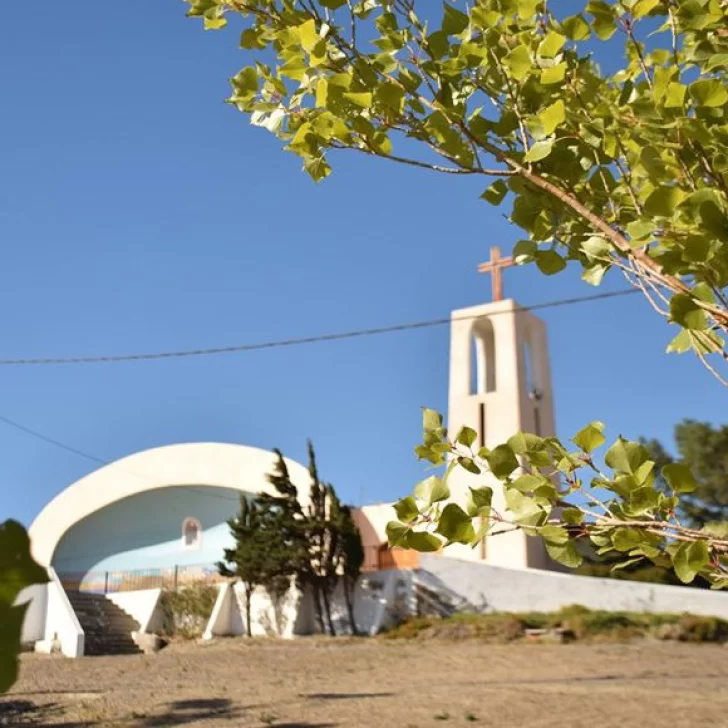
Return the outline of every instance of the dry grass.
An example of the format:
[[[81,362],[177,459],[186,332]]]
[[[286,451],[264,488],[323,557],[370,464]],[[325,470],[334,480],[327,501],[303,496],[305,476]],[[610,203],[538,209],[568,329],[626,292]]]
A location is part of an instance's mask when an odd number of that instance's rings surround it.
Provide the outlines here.
[[[0,701],[0,725],[109,726],[143,728],[154,726],[218,726],[310,728],[372,726],[379,728],[480,725],[493,727],[578,728],[597,725],[601,728],[728,725],[728,649],[720,646],[654,642],[626,645],[531,645],[527,644],[485,645],[480,642],[336,640],[312,638],[291,642],[233,639],[204,644],[175,644],[158,655],[71,659],[24,654],[21,679],[10,694]]]

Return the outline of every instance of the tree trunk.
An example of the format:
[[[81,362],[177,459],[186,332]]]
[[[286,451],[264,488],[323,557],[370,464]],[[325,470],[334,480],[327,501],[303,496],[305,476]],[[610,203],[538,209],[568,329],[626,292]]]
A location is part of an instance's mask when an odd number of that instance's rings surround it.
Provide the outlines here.
[[[328,625],[329,631],[330,636],[336,636],[335,628],[332,620],[330,603],[328,590],[326,585],[323,585],[321,589],[325,610],[326,617]]]
[[[347,609],[349,619],[352,632],[353,635],[358,637],[359,633],[355,619],[353,604],[353,591],[355,586],[355,582],[353,582],[348,578],[344,576],[343,583],[344,593]]]
[[[324,624],[320,590],[318,583],[313,583],[312,585],[315,614],[316,620],[321,635],[326,633],[326,629]]]
[[[251,606],[252,590],[251,585],[247,584],[245,586],[245,605],[246,627],[246,632],[248,637],[252,637],[251,612]]]

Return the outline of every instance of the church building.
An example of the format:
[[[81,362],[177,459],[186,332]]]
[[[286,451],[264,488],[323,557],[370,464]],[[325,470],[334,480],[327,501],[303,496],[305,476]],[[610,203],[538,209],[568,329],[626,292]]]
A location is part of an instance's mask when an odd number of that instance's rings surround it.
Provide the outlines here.
[[[24,625],[24,640],[39,650],[59,649],[71,657],[90,652],[94,642],[89,615],[110,614],[108,624],[126,625],[114,646],[137,649],[128,636],[154,632],[160,589],[175,589],[190,583],[220,583],[218,598],[205,636],[242,633],[239,588],[219,579],[214,566],[231,540],[226,520],[236,513],[241,493],[252,497],[272,490],[267,478],[276,463],[275,453],[237,444],[189,443],[170,445],[136,453],[98,469],[65,489],[42,510],[30,528],[33,556],[49,570],[50,584],[28,589],[18,601],[31,601]],[[374,634],[404,604],[409,614],[417,612],[418,595],[437,593],[451,600],[454,608],[546,611],[570,604],[629,610],[684,611],[728,617],[728,596],[679,587],[622,582],[563,574],[548,558],[541,541],[517,530],[485,538],[476,548],[455,545],[435,555],[388,548],[385,525],[396,516],[390,503],[362,506],[354,512],[365,550],[364,578],[359,585],[355,607],[358,622]],[[520,429],[548,437],[555,434],[554,405],[545,322],[502,296],[501,270],[514,262],[492,249],[491,261],[479,269],[492,274],[493,302],[452,312],[447,426],[452,433],[465,424],[477,432],[480,446],[495,447]],[[296,595],[287,607],[285,635],[305,634],[314,629],[304,595]],[[488,474],[475,476],[458,467],[449,476],[452,499],[463,504],[469,486],[488,483]],[[304,508],[307,504],[310,482],[307,467],[289,459],[285,461]],[[494,507],[505,512],[504,494],[499,482],[492,477]]]

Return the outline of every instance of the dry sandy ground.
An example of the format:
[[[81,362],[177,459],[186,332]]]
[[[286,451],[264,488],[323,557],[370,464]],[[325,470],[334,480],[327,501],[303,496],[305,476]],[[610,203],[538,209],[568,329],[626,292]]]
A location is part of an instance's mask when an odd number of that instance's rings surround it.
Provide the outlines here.
[[[204,644],[175,645],[154,656],[89,657],[76,660],[24,654],[21,678],[9,695],[0,700],[0,725],[119,726],[141,728],[156,726],[265,726],[313,728],[368,726],[396,728],[464,725],[541,728],[697,726],[728,727],[728,647],[657,643],[622,645],[488,645],[471,643],[300,640],[294,643],[230,640]]]

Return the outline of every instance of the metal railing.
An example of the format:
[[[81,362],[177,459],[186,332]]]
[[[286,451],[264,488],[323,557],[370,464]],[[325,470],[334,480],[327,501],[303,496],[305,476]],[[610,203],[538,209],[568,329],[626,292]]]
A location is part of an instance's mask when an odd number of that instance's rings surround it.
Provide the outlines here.
[[[203,564],[131,570],[121,570],[78,572],[59,572],[58,576],[64,589],[102,594],[160,588],[172,591],[191,584],[214,584],[226,581],[224,577],[220,576],[214,564]]]
[[[202,564],[130,570],[120,570],[77,572],[58,572],[58,576],[65,590],[106,594],[111,593],[152,589],[176,590],[181,587],[193,584],[214,584],[228,581],[225,577],[220,576],[214,564]],[[417,568],[419,564],[419,552],[403,549],[381,546],[364,548],[365,555],[362,571],[368,573],[381,570]]]

